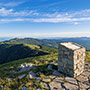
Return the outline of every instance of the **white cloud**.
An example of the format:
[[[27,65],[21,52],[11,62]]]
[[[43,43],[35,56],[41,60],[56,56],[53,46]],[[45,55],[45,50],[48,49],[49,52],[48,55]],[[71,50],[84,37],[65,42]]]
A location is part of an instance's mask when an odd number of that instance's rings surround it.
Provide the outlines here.
[[[90,9],[85,9],[87,10],[76,11],[78,12],[72,12],[71,17],[76,17],[74,16],[80,17],[84,16],[82,17],[90,16]]]
[[[11,16],[13,15],[14,16],[26,16],[35,15],[34,12],[35,11],[30,10],[32,11],[26,11],[14,12],[16,13],[13,12]]]
[[[12,7],[17,6],[26,2],[26,0],[22,0],[20,1],[11,1],[7,3],[0,3],[0,7]]]
[[[10,16],[14,17],[19,16],[17,17],[24,16],[31,16],[29,15],[37,16],[40,14],[32,10],[26,10],[28,11],[23,10],[25,11],[20,11],[16,12],[12,9],[1,8],[0,11],[0,16],[4,16],[7,17],[5,16],[10,17]]]
[[[90,21],[90,9],[86,10],[82,10],[77,12],[56,12],[51,14],[49,13],[45,14],[41,14],[35,11],[31,10],[27,10],[15,12],[13,9],[8,9],[8,10],[4,8],[1,8],[0,11],[0,16],[4,16],[4,18],[0,19],[0,22],[14,22],[18,21],[16,22],[20,21],[25,22],[23,21],[34,22],[43,22],[56,23],[67,22],[68,24],[68,22],[76,25],[80,23],[78,22]],[[33,18],[34,15],[35,18]],[[10,18],[11,16],[12,18],[13,19]]]
[[[78,22],[73,22],[73,24],[77,25],[78,24],[80,23]]]
[[[14,19],[0,19],[0,22],[22,22],[20,21],[25,22],[23,21],[30,22],[45,22],[54,23],[67,22],[74,22],[74,24],[78,24],[78,22],[83,21],[90,21],[90,18],[72,18],[74,19],[68,18],[62,18],[64,19],[60,18],[44,18],[36,19],[32,18],[34,19],[30,18],[16,18]]]
[[[13,9],[6,10],[5,8],[1,8],[0,11],[0,16],[7,16],[11,14],[12,14]]]

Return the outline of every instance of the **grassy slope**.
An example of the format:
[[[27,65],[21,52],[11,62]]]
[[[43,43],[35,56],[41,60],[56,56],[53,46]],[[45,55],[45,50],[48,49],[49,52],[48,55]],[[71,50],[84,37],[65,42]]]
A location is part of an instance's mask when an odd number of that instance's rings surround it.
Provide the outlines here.
[[[38,56],[26,58],[17,60],[18,61],[14,61],[4,64],[0,65],[0,87],[2,85],[6,85],[7,86],[5,90],[21,90],[19,88],[24,84],[25,84],[32,81],[26,79],[28,78],[26,77],[19,82],[18,80],[17,82],[17,78],[21,75],[27,72],[28,71],[21,73],[16,73],[18,74],[11,73],[13,74],[9,73],[9,72],[13,70],[18,70],[18,68],[17,67],[22,64],[27,63],[32,63],[36,65],[37,67],[36,71],[42,71],[46,74],[45,75],[47,74],[48,76],[49,72],[48,72],[46,67],[47,65],[46,61],[53,62],[53,61],[57,61],[57,50],[52,48],[44,47],[42,47],[42,49],[44,52],[48,52],[49,54],[48,55]],[[8,81],[8,78],[12,78],[11,77],[15,79],[11,81]],[[35,89],[31,89],[29,90],[33,90]],[[32,80],[33,82],[35,81],[33,80]]]
[[[86,54],[86,61],[89,62],[90,62],[90,51],[87,51]]]
[[[9,62],[15,60],[22,59],[27,57],[31,57],[39,55],[44,55],[48,53],[42,51],[42,47],[37,45],[23,44],[0,44],[0,61],[1,65],[3,63]]]
[[[39,65],[40,63],[43,64],[43,62],[50,61],[57,61],[57,50],[52,48],[44,47],[43,45],[42,49],[43,51],[49,53],[48,55],[39,56],[31,57],[26,58],[17,60],[3,64],[0,65],[0,72],[1,72],[8,70],[6,71],[10,71],[10,70],[12,67],[15,68],[20,65],[26,63],[35,63],[39,61],[40,61]],[[0,73],[0,74],[1,74],[2,73]],[[4,69],[5,69],[5,70],[4,70]]]

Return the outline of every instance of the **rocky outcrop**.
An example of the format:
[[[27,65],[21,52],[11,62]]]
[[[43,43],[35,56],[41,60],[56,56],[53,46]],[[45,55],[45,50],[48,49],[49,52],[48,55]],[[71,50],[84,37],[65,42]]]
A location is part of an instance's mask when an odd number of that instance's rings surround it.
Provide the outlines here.
[[[90,64],[85,64],[85,67],[89,67],[87,68],[86,68],[84,72],[75,78],[70,77],[62,75],[65,77],[60,77],[60,76],[55,78],[49,85],[50,86],[50,90],[90,90],[90,78],[89,80],[90,76]]]

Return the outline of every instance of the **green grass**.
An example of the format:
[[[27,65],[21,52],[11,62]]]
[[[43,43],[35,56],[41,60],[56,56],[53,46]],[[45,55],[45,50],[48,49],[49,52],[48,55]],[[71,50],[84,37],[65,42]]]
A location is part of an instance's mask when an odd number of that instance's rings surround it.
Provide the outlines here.
[[[43,55],[39,56],[31,57],[26,58],[13,61],[3,64],[0,65],[0,86],[4,85],[7,87],[3,90],[20,90],[24,85],[29,86],[26,84],[30,82],[32,83],[31,87],[36,88],[37,88],[36,83],[36,81],[39,85],[39,81],[38,83],[37,81],[32,79],[33,80],[28,79],[27,73],[30,71],[27,71],[19,73],[15,73],[17,74],[13,73],[9,73],[9,72],[15,70],[13,71],[18,71],[18,66],[20,66],[22,64],[27,63],[31,63],[35,65],[36,66],[36,70],[32,71],[34,72],[38,72],[38,71],[42,72],[46,75],[50,75],[51,74],[50,72],[48,73],[47,69],[48,63],[46,63],[46,61],[53,62],[53,61],[57,61],[58,59],[58,55],[57,50],[52,48],[42,47],[42,51],[45,52],[49,53],[47,55]],[[24,79],[19,80],[18,77],[19,77],[23,74],[25,74],[26,72],[26,77],[22,78]],[[13,80],[9,81],[8,82],[8,78],[14,78]],[[34,46],[35,48],[39,48],[40,47]],[[29,89],[32,90],[34,89]],[[30,47],[32,47],[31,45]],[[1,88],[0,90],[2,90]]]
[[[23,45],[26,46],[27,46],[32,49],[37,49],[35,48],[40,49],[40,46],[36,45],[26,44]]]
[[[90,51],[86,51],[86,61],[89,62],[90,62]]]

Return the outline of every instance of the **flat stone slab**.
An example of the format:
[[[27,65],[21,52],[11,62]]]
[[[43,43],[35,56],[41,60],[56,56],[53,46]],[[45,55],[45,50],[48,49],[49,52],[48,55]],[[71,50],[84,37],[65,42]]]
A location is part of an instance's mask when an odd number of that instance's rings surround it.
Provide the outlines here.
[[[78,81],[84,83],[82,82],[87,82],[88,81],[88,77],[86,77],[82,75],[79,76],[75,78],[78,80]]]
[[[75,79],[71,77],[66,77],[65,80],[70,83],[76,85],[77,85],[77,83],[76,79]]]
[[[90,71],[85,71],[79,76],[83,75],[81,76],[88,77],[90,75]]]
[[[89,71],[86,69],[83,73],[75,78],[70,77],[66,76],[65,78],[63,74],[63,77],[59,77],[61,76],[59,72],[58,75],[57,74],[53,81],[49,84],[50,88],[50,90],[90,90],[90,80],[89,82],[90,75],[90,71]],[[55,71],[55,73],[56,75],[58,71]]]
[[[72,83],[71,83],[64,81],[64,78],[58,78],[60,77],[57,78],[49,84],[50,88],[50,90],[78,90],[78,84],[73,84],[73,82],[75,83],[77,82],[73,79],[69,78],[67,78],[68,82],[70,79]],[[72,80],[73,80],[73,81],[72,82]]]
[[[64,90],[61,85],[61,83],[55,82],[56,81],[52,82],[49,84],[50,88],[50,90]]]
[[[63,78],[57,77],[59,78],[55,78],[49,85],[50,87],[50,90],[64,90],[61,85],[62,82],[63,84]]]
[[[67,43],[62,43],[60,44],[68,48],[73,50],[78,49],[82,46],[77,45],[73,43],[69,42],[68,43],[66,42]]]
[[[79,83],[80,89],[83,90],[90,90],[90,86],[87,85],[82,83]]]
[[[65,83],[61,86],[66,90],[78,90],[78,85],[76,85],[66,82],[68,83]]]

